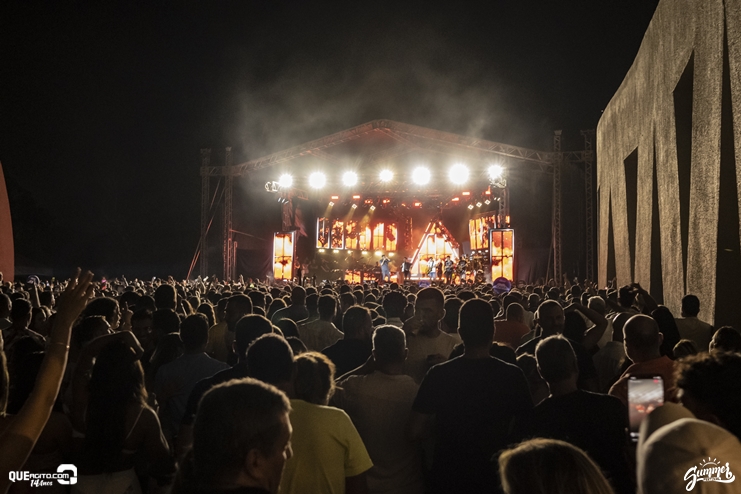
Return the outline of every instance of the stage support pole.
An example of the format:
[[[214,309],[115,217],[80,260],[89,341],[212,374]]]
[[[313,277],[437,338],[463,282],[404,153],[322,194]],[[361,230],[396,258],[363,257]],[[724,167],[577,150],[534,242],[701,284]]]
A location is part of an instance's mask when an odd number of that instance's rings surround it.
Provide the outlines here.
[[[593,149],[593,142],[595,134],[595,130],[582,130],[581,133],[584,138],[584,169],[585,191],[585,212],[586,226],[585,231],[586,243],[585,247],[586,261],[586,280],[595,281],[594,272],[594,215],[593,192],[593,171],[595,155]]]
[[[232,167],[233,163],[232,152],[232,147],[227,147],[225,151],[225,164],[224,175],[225,179],[224,200],[223,243],[223,277],[225,281],[231,278],[233,269],[232,268],[233,259],[232,252],[232,203],[233,181],[233,171]]]
[[[200,266],[199,273],[202,279],[208,277],[208,253],[207,236],[208,220],[210,209],[210,174],[209,170],[210,164],[211,149],[200,149],[201,159],[201,166],[200,173],[202,178],[201,199],[200,244],[199,242],[200,256]]]
[[[562,277],[562,259],[561,222],[561,174],[564,157],[561,148],[561,139],[562,131],[557,129],[554,133],[554,139],[553,144],[554,148],[553,175],[553,200],[552,215],[553,257],[553,278],[556,282],[556,286],[562,286],[563,282]]]

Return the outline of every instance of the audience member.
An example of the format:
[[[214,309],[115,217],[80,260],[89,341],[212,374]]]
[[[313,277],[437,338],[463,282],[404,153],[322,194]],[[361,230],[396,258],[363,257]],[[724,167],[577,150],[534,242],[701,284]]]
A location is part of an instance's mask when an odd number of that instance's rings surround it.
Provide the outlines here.
[[[711,325],[697,318],[700,311],[700,302],[698,297],[689,293],[682,298],[681,313],[681,318],[676,318],[676,324],[680,335],[682,339],[689,339],[694,341],[700,351],[708,351],[710,342],[713,335],[713,329]]]
[[[344,337],[343,333],[333,324],[336,313],[336,299],[330,295],[321,295],[317,301],[318,319],[310,322],[303,322],[299,327],[299,336],[309,351],[320,351],[332,345]]]
[[[713,336],[709,345],[709,350],[712,352],[717,351],[736,352],[741,353],[741,333],[734,328],[729,326],[725,326],[718,329]]]
[[[306,304],[306,290],[301,286],[295,286],[291,291],[291,304],[287,307],[276,311],[271,317],[271,322],[276,323],[282,319],[290,319],[297,323],[308,318],[309,314]]]
[[[373,329],[370,312],[367,308],[359,306],[353,306],[346,311],[343,318],[344,337],[322,351],[334,364],[338,377],[364,364],[371,355],[372,347],[371,340]]]

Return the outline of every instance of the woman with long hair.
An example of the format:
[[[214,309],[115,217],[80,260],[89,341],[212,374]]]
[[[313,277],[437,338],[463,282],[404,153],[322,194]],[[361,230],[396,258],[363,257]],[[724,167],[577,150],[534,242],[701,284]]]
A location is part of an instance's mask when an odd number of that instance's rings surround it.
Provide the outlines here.
[[[76,369],[74,385],[75,405],[73,412],[76,425],[84,431],[83,449],[77,464],[79,471],[78,482],[73,488],[72,493],[88,493],[133,494],[142,492],[134,465],[134,456],[140,452],[145,453],[149,466],[148,474],[157,479],[159,485],[167,485],[174,474],[175,466],[156,414],[147,404],[147,395],[144,384],[144,375],[140,362],[141,348],[131,332],[122,332],[101,337],[86,347]],[[97,356],[88,381],[86,377],[93,356]]]

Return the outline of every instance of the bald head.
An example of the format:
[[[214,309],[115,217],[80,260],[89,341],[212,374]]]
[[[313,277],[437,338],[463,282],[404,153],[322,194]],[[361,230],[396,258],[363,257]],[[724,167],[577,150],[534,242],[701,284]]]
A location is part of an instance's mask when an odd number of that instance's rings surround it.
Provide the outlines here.
[[[664,336],[660,333],[658,325],[654,319],[645,315],[635,315],[628,320],[623,328],[624,336],[624,344],[627,356],[634,362],[642,362],[661,357],[660,348]]]

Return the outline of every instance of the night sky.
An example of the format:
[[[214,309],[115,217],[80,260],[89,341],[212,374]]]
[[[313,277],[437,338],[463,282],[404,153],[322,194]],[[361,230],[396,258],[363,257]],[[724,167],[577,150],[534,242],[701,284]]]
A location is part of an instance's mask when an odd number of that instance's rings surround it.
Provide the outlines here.
[[[0,156],[8,185],[18,261],[63,271],[74,265],[90,266],[108,274],[123,271],[138,274],[185,275],[198,242],[200,214],[199,148],[234,147],[235,164],[372,120],[385,118],[537,149],[550,149],[553,129],[565,129],[564,149],[580,149],[579,129],[595,128],[601,112],[629,69],[658,0],[623,0],[444,2],[398,2],[214,1],[202,2],[4,2],[0,8]]]

